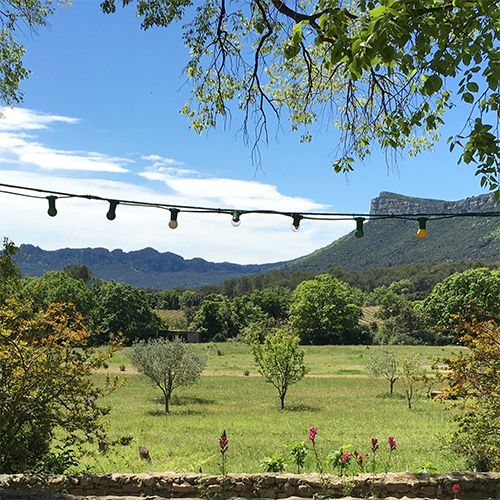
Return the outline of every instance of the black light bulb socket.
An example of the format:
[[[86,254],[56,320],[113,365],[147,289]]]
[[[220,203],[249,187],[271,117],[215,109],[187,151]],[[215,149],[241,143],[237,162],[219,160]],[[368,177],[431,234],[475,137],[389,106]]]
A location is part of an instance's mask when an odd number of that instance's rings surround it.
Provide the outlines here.
[[[299,214],[293,214],[292,217],[293,220],[292,225],[296,230],[298,230],[300,226],[301,221],[303,218],[303,216]]]
[[[419,229],[425,230],[426,228],[426,226],[428,219],[429,218],[423,217],[417,219],[419,225]]]
[[[49,216],[53,217],[57,215],[56,203],[57,197],[53,195],[47,197],[49,207],[47,212]]]
[[[107,219],[110,220],[114,220],[116,217],[116,209],[119,203],[119,201],[115,200],[109,200],[109,209],[106,215]]]
[[[168,224],[171,229],[176,229],[178,226],[177,218],[180,211],[180,210],[175,208],[171,208],[169,209],[170,213],[170,219],[169,224]]]
[[[232,222],[234,223],[238,223],[240,222],[240,218],[241,212],[239,211],[234,211],[232,214]]]
[[[361,217],[357,217],[359,218],[355,218],[356,224],[356,229],[354,234],[356,238],[362,238],[364,235],[364,231],[363,226],[365,219]]]

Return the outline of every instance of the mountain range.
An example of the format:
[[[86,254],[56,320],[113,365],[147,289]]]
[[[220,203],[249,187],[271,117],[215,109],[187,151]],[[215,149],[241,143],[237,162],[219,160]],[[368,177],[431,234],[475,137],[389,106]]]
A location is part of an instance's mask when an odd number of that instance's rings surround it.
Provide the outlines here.
[[[66,265],[83,264],[90,268],[94,277],[125,282],[138,287],[164,289],[180,287],[191,288],[220,283],[228,279],[257,274],[279,269],[292,273],[301,271],[317,273],[325,272],[333,268],[340,268],[346,271],[357,271],[415,263],[472,260],[495,261],[500,259],[500,217],[459,217],[428,221],[429,236],[421,241],[415,234],[418,227],[416,221],[396,219],[372,220],[364,223],[364,238],[356,238],[353,232],[306,256],[287,262],[258,265],[241,265],[229,263],[212,263],[200,258],[186,260],[180,256],[170,252],[161,253],[151,248],[128,252],[117,250],[110,251],[103,248],[65,249],[46,251],[32,245],[21,245],[15,260],[24,275],[38,276],[47,271],[63,269]],[[453,202],[409,197],[393,193],[383,192],[371,202],[371,214],[391,214],[395,215],[486,212],[496,211],[500,209],[491,199],[489,195],[483,195]]]

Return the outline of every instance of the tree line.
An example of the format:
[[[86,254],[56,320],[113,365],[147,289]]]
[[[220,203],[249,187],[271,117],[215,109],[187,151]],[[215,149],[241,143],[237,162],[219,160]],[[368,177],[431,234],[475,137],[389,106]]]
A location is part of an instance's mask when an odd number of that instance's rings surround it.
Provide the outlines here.
[[[180,290],[146,291],[122,283],[93,279],[86,266],[70,266],[61,271],[51,271],[38,278],[27,277],[20,280],[19,293],[28,297],[39,306],[47,306],[53,303],[71,303],[82,316],[91,334],[90,343],[105,344],[119,337],[126,343],[159,336],[162,331],[170,329],[187,329],[200,332],[202,341],[224,341],[252,336],[262,340],[272,328],[289,327],[299,336],[303,344],[444,344],[452,342],[457,333],[453,325],[453,315],[482,315],[487,319],[499,316],[498,301],[500,294],[500,271],[483,266],[452,274],[434,285],[430,292],[422,300],[415,279],[405,278],[373,288],[367,292],[344,281],[331,274],[323,274],[302,281],[292,289],[286,285],[252,289],[249,293],[232,296],[221,293],[209,293],[205,290]],[[155,309],[180,310],[182,319],[172,322],[155,314]],[[375,322],[360,322],[363,316],[363,306],[375,306]],[[447,271],[452,267],[443,266]]]

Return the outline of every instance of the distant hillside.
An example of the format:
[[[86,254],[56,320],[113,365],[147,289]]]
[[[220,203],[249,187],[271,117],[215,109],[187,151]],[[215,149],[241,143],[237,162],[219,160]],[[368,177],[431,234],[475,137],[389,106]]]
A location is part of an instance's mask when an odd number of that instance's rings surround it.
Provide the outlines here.
[[[500,259],[500,218],[491,218],[457,218],[433,221],[428,223],[428,237],[422,241],[416,237],[417,223],[412,221],[392,220],[378,220],[365,222],[364,238],[355,238],[352,232],[327,246],[301,258],[289,262],[282,269],[289,272],[303,272],[320,273],[337,267],[345,271],[360,271],[377,268],[402,266],[406,264],[469,260],[496,261]],[[438,200],[414,198],[391,193],[383,192],[371,202],[371,213],[388,213],[392,214],[462,212],[497,211],[500,207],[494,204],[488,194],[453,202]]]
[[[382,268],[388,268],[440,262],[436,272],[447,275],[446,263],[464,261],[465,268],[500,260],[500,218],[456,218],[429,222],[428,227],[429,237],[421,241],[416,237],[417,223],[412,221],[384,220],[365,222],[364,238],[356,239],[353,232],[327,246],[301,258],[289,262],[259,265],[240,265],[228,263],[212,263],[199,258],[187,260],[171,252],[160,253],[152,248],[129,252],[118,250],[109,251],[103,248],[67,249],[47,251],[31,245],[22,245],[16,260],[23,274],[36,276],[51,270],[60,270],[70,264],[83,264],[91,269],[95,277],[129,283],[137,287],[165,289],[178,287],[191,288],[221,284],[213,289],[231,295],[239,295],[266,284],[294,287],[301,281],[313,275],[335,269],[335,275],[367,290],[382,283],[380,273],[393,275]],[[372,201],[371,213],[391,213],[395,214],[492,211],[499,210],[487,194],[454,202],[415,198],[384,192]],[[421,272],[417,269],[402,269],[402,276],[394,275],[392,279],[400,279],[409,273]],[[355,271],[373,271],[373,276],[348,276]]]
[[[73,264],[83,264],[91,269],[94,277],[109,280],[114,280],[127,283],[137,287],[165,289],[179,287],[194,288],[219,283],[225,280],[242,276],[258,274],[277,267],[281,264],[243,265],[227,263],[212,263],[199,258],[187,260],[178,255],[169,252],[161,253],[151,248],[128,252],[117,250],[110,251],[103,248],[63,249],[52,251],[47,251],[32,245],[22,245],[16,257],[16,261],[24,275],[37,276],[41,275],[47,271],[62,270],[65,266]]]

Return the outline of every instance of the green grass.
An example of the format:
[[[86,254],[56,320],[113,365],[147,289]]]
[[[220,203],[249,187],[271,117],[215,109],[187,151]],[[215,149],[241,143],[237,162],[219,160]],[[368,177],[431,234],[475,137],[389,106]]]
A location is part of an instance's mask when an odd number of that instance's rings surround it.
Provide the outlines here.
[[[86,461],[85,465],[95,472],[188,471],[218,472],[218,438],[224,429],[229,436],[228,470],[232,472],[258,472],[261,459],[276,451],[286,453],[290,442],[306,440],[308,427],[318,426],[317,446],[323,455],[343,444],[368,452],[371,436],[377,436],[381,442],[379,470],[385,470],[387,436],[394,436],[398,444],[389,468],[393,470],[419,471],[423,463],[430,463],[439,472],[463,469],[462,462],[442,448],[443,437],[450,429],[450,411],[423,396],[416,401],[414,411],[408,411],[400,388],[396,382],[397,395],[387,396],[388,383],[367,376],[363,364],[366,357],[380,347],[352,346],[305,347],[305,360],[312,370],[305,379],[290,388],[284,412],[279,410],[277,392],[258,375],[248,348],[241,343],[199,345],[195,347],[209,354],[205,375],[194,386],[176,389],[170,415],[164,415],[160,391],[153,387],[132,369],[124,351],[118,352],[110,362],[109,371],[117,374],[125,383],[105,400],[112,409],[108,420],[110,434],[113,439],[126,435],[134,436],[129,446],[116,446],[105,456],[99,455]],[[426,357],[448,356],[454,348],[420,347],[395,348],[402,354],[419,353]],[[142,445],[147,446],[153,459],[151,464],[139,460],[137,448]],[[306,469],[314,471],[314,464],[311,458]],[[126,364],[126,372],[118,371],[121,364]],[[103,379],[105,374],[96,374],[97,379]],[[247,369],[251,376],[242,375]]]

